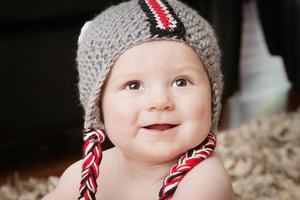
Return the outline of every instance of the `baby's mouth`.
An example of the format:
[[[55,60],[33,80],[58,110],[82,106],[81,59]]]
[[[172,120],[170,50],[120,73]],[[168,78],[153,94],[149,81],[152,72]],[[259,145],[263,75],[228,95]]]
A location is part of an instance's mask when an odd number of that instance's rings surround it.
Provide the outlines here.
[[[151,125],[143,127],[146,129],[153,130],[155,130],[162,131],[170,129],[175,127],[178,125],[172,124],[153,124]]]

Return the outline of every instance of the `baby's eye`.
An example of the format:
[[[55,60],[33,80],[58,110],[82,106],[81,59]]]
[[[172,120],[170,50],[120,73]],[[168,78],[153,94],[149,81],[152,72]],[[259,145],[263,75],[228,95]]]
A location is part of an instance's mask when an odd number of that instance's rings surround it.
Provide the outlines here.
[[[172,87],[183,87],[187,85],[188,83],[189,82],[185,79],[181,78],[179,79],[177,79],[172,85]]]
[[[136,81],[131,81],[133,82],[129,82],[126,86],[126,89],[131,90],[137,90],[141,88],[141,84],[140,83]]]

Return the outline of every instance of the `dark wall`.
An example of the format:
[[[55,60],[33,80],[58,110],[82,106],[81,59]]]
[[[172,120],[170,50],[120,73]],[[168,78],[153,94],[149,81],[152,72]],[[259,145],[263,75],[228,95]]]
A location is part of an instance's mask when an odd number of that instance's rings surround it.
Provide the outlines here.
[[[115,2],[111,1],[88,0],[84,1],[65,0],[61,1],[5,1],[0,2],[0,53],[1,65],[0,69],[1,79],[1,111],[0,158],[5,161],[10,161],[24,159],[39,158],[70,152],[81,152],[81,133],[83,112],[79,104],[77,85],[77,73],[75,60],[78,36],[83,23],[91,18],[105,7]]]

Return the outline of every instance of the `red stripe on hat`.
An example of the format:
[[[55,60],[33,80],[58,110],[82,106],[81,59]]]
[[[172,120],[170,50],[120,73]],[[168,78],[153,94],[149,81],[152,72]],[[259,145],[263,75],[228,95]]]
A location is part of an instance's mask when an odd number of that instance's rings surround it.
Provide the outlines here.
[[[166,29],[170,28],[171,23],[172,24],[164,8],[158,1],[154,0],[147,0],[149,7],[153,8],[151,9],[154,13],[155,14],[157,15],[164,28]]]

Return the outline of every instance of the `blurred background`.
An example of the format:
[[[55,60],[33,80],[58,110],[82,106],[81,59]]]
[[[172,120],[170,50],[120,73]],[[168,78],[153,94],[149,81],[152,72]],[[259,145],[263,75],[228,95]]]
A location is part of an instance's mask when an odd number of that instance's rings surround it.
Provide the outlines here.
[[[106,8],[122,0],[86,0],[34,1],[36,0],[16,1],[1,0],[0,5],[0,38],[1,78],[1,114],[0,157],[1,161],[0,182],[4,180],[6,176],[16,171],[22,172],[24,177],[31,175],[58,175],[73,161],[80,158],[82,145],[81,138],[83,111],[80,106],[77,88],[77,75],[75,58],[77,45],[77,39],[81,28],[84,23]],[[212,24],[217,34],[222,52],[222,66],[225,84],[223,98],[223,110],[220,129],[225,129],[237,127],[252,120],[261,115],[270,115],[286,111],[293,111],[299,106],[300,98],[300,39],[300,0],[275,0],[271,1],[239,0],[220,1],[216,0],[185,0],[186,3],[193,7]]]

